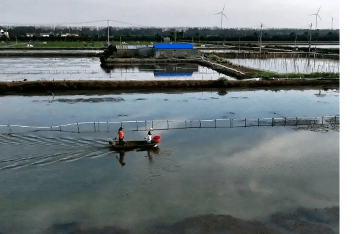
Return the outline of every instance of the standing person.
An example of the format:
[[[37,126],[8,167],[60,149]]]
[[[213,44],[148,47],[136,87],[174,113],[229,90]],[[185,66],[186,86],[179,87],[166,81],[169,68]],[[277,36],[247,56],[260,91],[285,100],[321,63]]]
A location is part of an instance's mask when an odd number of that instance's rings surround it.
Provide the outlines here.
[[[153,128],[150,128],[148,132],[146,137],[145,138],[147,142],[147,143],[151,143],[152,137],[152,133],[151,133],[153,130]]]
[[[124,136],[123,129],[124,128],[120,127],[118,133],[119,144],[122,145],[124,144],[124,140],[123,142]]]

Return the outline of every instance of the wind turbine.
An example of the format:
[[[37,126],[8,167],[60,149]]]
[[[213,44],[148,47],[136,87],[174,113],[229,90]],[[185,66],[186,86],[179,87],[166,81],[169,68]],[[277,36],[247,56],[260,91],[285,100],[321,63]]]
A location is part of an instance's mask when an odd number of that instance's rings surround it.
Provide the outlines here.
[[[223,20],[223,16],[227,18],[228,19],[224,13],[223,14],[225,7],[225,3],[224,6],[221,12],[214,14],[216,15],[220,14],[221,16],[221,30],[222,28]]]
[[[334,19],[337,19],[332,17],[330,18],[332,19],[331,26],[331,31],[333,28],[333,23]]]
[[[321,8],[321,5],[320,8],[318,10],[316,14],[312,14],[309,16],[314,15],[316,16],[316,22],[315,29],[317,29],[317,18],[319,17],[320,19],[321,20],[322,20],[320,16],[319,16],[319,12]]]

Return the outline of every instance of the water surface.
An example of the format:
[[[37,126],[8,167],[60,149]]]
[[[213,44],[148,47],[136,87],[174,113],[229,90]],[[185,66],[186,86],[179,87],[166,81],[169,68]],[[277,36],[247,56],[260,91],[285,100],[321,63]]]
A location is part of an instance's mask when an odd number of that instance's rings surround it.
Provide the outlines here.
[[[109,150],[106,139],[115,137],[119,123],[93,132],[93,124],[89,124],[80,132],[39,131],[31,128],[13,128],[10,135],[8,124],[47,126],[85,121],[171,120],[230,118],[265,118],[299,116],[316,117],[339,114],[339,90],[310,90],[239,90],[233,91],[178,93],[128,93],[100,95],[0,96],[0,126],[0,149],[0,232],[5,234],[18,233],[111,233],[178,233],[182,232],[213,233],[199,220],[208,220],[225,233],[236,233],[246,226],[247,230],[260,224],[251,222],[255,219],[262,223],[261,230],[271,229],[278,231],[273,233],[300,233],[299,229],[292,232],[290,222],[302,222],[304,228],[314,233],[324,229],[328,233],[338,233],[338,223],[337,210],[339,206],[339,132],[334,130],[320,131],[305,127],[301,128],[286,126],[267,127],[205,128],[162,130],[154,130],[153,134],[162,136],[162,140],[158,147],[148,151],[131,151],[123,153]],[[134,126],[124,123],[126,140],[143,140],[147,131],[134,131]]]

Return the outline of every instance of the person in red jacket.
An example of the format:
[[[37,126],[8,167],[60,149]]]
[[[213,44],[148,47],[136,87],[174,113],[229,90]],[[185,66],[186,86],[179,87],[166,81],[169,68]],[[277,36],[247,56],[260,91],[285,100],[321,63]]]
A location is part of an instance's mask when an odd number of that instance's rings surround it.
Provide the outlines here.
[[[119,144],[122,145],[126,142],[123,141],[124,137],[123,128],[121,127],[120,126],[118,133]]]

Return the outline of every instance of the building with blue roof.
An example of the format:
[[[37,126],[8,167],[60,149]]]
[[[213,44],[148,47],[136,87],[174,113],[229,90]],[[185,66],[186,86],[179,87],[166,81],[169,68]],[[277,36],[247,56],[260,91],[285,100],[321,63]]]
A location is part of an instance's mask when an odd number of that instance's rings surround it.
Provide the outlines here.
[[[192,44],[188,43],[155,43],[153,47],[153,54],[155,58],[195,58],[200,56],[198,50],[194,48]]]
[[[200,57],[199,52],[191,43],[156,43],[156,44],[148,46],[129,45],[127,44],[116,45],[116,49],[115,56],[118,57],[145,57],[164,58],[168,59],[173,58],[195,58]]]
[[[154,48],[157,49],[194,49],[193,45],[189,43],[156,43],[158,44],[154,44]]]

